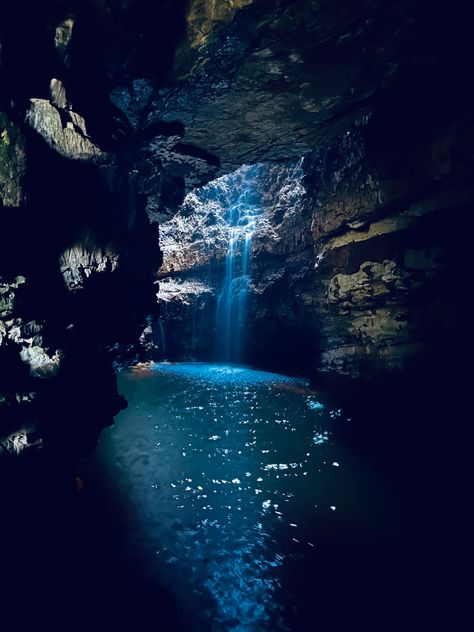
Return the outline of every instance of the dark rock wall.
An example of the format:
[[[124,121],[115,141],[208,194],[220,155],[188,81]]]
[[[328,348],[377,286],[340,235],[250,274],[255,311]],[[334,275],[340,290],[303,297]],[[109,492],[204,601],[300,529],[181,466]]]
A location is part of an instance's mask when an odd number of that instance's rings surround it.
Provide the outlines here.
[[[31,445],[46,448],[66,462],[92,448],[101,428],[113,422],[113,417],[125,403],[117,392],[110,348],[125,347],[137,339],[144,326],[146,316],[154,311],[153,273],[160,264],[156,227],[151,227],[146,212],[146,196],[136,169],[137,156],[128,148],[134,141],[131,134],[117,141],[118,127],[108,95],[119,79],[106,64],[111,49],[110,34],[119,37],[117,23],[126,18],[119,7],[109,12],[103,3],[48,2],[42,3],[18,2],[2,9],[0,132],[1,167],[0,304],[0,451],[16,453]],[[138,65],[140,54],[132,49],[127,53]]]
[[[432,94],[419,89],[413,94],[417,108],[402,105],[395,95],[387,95],[385,104],[367,124],[357,129],[350,129],[337,145],[325,154],[316,152],[307,161],[308,180],[314,212],[312,231],[317,253],[317,264],[314,297],[320,311],[321,369],[354,376],[372,376],[391,371],[428,377],[435,375],[449,376],[453,370],[463,371],[462,339],[467,335],[468,297],[461,287],[462,270],[467,264],[466,228],[472,204],[472,151],[466,141],[473,133],[472,123],[458,122],[459,111],[438,111]]]

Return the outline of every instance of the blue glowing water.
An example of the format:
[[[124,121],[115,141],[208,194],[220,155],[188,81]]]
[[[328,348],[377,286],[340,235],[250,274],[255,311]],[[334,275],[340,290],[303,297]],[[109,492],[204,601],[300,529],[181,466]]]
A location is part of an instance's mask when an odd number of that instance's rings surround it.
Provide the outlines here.
[[[345,422],[343,411],[332,406],[302,380],[231,365],[160,363],[119,373],[119,389],[129,400],[129,408],[120,414],[114,427],[103,432],[98,454],[118,495],[130,508],[126,529],[128,553],[144,567],[147,573],[173,591],[190,632],[274,632],[316,629],[312,618],[318,607],[319,589],[315,578],[325,551],[324,535],[347,526],[351,530],[362,530],[372,505],[380,507],[372,477],[334,438],[335,424]]]
[[[243,357],[243,337],[246,321],[246,315],[250,281],[251,243],[257,218],[261,212],[261,207],[256,203],[252,193],[252,180],[250,177],[242,182],[244,189],[237,199],[229,208],[227,219],[230,229],[229,245],[225,260],[225,273],[222,287],[218,296],[216,314],[216,357],[221,360],[231,362],[240,362]]]

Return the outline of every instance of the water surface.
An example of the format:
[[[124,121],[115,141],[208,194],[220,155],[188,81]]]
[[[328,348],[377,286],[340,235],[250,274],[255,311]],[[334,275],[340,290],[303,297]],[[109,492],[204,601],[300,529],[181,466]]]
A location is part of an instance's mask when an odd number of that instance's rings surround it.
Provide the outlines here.
[[[304,380],[235,366],[161,363],[119,372],[119,389],[129,400],[129,407],[119,415],[115,426],[103,432],[97,457],[107,471],[115,493],[127,507],[126,552],[150,576],[170,589],[176,598],[188,631],[252,632],[320,629],[320,615],[327,605],[329,591],[340,590],[343,601],[348,590],[344,561],[355,539],[372,540],[388,529],[383,517],[384,491],[366,462],[341,444],[337,436],[351,420],[322,394],[312,391]]]

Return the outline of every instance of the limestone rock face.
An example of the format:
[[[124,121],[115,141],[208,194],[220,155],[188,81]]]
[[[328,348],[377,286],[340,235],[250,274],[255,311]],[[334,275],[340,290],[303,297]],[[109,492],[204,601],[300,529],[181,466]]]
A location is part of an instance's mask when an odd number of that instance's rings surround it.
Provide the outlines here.
[[[298,158],[330,136],[334,136],[367,111],[368,100],[382,87],[391,83],[403,72],[408,61],[400,53],[402,48],[414,45],[412,62],[416,64],[423,55],[422,47],[416,47],[414,26],[418,17],[415,7],[407,2],[392,3],[368,2],[345,3],[312,1],[278,2],[272,0],[217,3],[204,1],[192,2],[187,14],[187,33],[175,60],[173,85],[159,91],[153,104],[151,118],[169,121],[180,120],[186,128],[185,142],[204,148],[221,159],[223,172],[232,171],[242,164],[268,160]],[[213,134],[208,134],[209,122],[213,120]]]
[[[0,200],[5,207],[16,207],[20,206],[24,199],[24,191],[22,187],[22,180],[26,171],[26,165],[25,144],[23,136],[20,130],[9,118],[5,113],[0,112]]]
[[[247,228],[251,230],[249,304],[247,342],[261,361],[266,347],[271,344],[271,338],[258,330],[273,321],[274,327],[286,327],[290,319],[295,330],[302,325],[292,305],[287,303],[288,294],[297,292],[296,288],[306,272],[312,256],[311,217],[306,201],[306,192],[303,186],[302,161],[277,166],[260,164],[242,167],[234,173],[226,175],[186,196],[183,206],[175,217],[160,228],[160,246],[163,252],[163,265],[160,271],[158,301],[161,308],[161,325],[164,329],[167,341],[167,358],[187,357],[206,359],[216,354],[216,309],[229,263],[226,257],[233,238],[236,258],[233,265],[238,267],[241,262],[242,236],[236,236],[242,222],[246,224],[248,209],[252,209],[252,218]],[[236,222],[236,213],[242,212],[241,220]]]
[[[58,55],[63,62],[67,64],[68,62],[68,47],[71,41],[73,34],[74,23],[75,21],[73,17],[67,17],[55,26],[54,41],[54,45]]]
[[[68,249],[62,253],[59,260],[60,270],[68,290],[76,290],[81,289],[90,277],[98,273],[115,271],[119,265],[119,255],[113,251],[113,248],[106,248],[104,252],[101,248],[92,248],[84,244],[80,244]]]
[[[110,98],[120,115],[120,124],[115,133],[117,140],[124,136],[132,137],[135,145],[135,167],[139,181],[140,191],[147,198],[146,209],[151,222],[165,222],[175,214],[185,195],[193,189],[213,179],[219,169],[220,163],[218,158],[199,148],[183,142],[184,128],[180,121],[158,121],[150,122],[148,119],[154,93],[153,85],[145,79],[133,80],[130,85],[117,87],[112,91]]]
[[[156,238],[147,218],[143,186],[134,169],[140,158],[122,149],[120,159],[102,129],[112,88],[107,82],[99,40],[87,36],[97,16],[98,6],[88,15],[79,8],[52,1],[36,7],[21,0],[4,12],[0,33],[2,93],[0,100],[0,189],[2,224],[0,241],[0,452],[18,453],[11,445],[45,445],[50,457],[73,461],[93,447],[101,428],[113,422],[113,417],[125,404],[118,394],[112,363],[117,349],[137,340],[148,315],[154,313],[154,271],[161,262]],[[68,14],[69,7],[82,13],[77,30],[75,18]],[[40,442],[21,439],[33,433]],[[91,53],[96,65],[88,64],[87,56]],[[86,57],[87,75],[80,71]],[[106,151],[101,148],[104,137],[109,143]],[[85,122],[93,121],[91,136]],[[18,38],[18,24],[22,24],[22,37]],[[92,138],[97,133],[101,141]]]
[[[27,113],[27,121],[44,139],[50,147],[66,158],[77,160],[97,161],[105,155],[86,135],[84,119],[79,115],[73,112],[67,112],[68,120],[64,126],[59,110],[51,103],[44,99],[32,99],[30,107]],[[65,97],[60,90],[56,90],[53,98],[58,103],[66,104]]]

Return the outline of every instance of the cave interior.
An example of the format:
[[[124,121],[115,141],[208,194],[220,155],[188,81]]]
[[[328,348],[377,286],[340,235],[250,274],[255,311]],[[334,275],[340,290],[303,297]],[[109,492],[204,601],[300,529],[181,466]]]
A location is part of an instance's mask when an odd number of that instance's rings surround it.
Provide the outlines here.
[[[460,629],[465,590],[453,582],[464,562],[464,508],[467,500],[471,317],[470,256],[474,147],[471,16],[465,2],[396,0],[4,0],[0,25],[0,396],[0,601],[7,630],[105,628],[194,632],[225,632]],[[212,480],[216,500],[227,485],[221,508],[198,503]],[[296,529],[285,501],[304,526],[305,550]],[[206,467],[205,483],[187,484]]]

